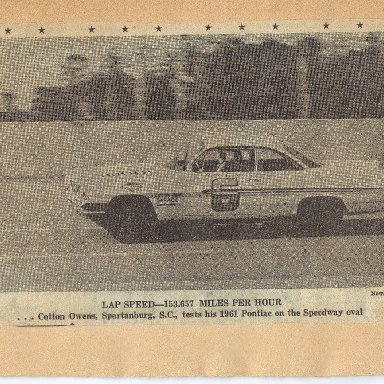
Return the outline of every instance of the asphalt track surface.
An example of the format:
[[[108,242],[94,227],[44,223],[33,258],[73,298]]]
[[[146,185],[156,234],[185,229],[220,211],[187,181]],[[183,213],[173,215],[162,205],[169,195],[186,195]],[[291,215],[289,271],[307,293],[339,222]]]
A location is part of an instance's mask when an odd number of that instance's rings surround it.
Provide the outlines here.
[[[240,223],[228,226],[210,226],[203,223],[195,223],[174,229],[169,225],[162,225],[160,239],[153,242],[130,244],[119,243],[108,234],[101,222],[89,220],[76,214],[66,199],[62,181],[58,179],[46,180],[1,180],[2,199],[0,252],[0,292],[19,291],[79,291],[199,289],[292,288],[348,287],[384,286],[384,214],[347,218],[335,233],[314,234],[298,230],[285,222],[276,222],[272,224]]]

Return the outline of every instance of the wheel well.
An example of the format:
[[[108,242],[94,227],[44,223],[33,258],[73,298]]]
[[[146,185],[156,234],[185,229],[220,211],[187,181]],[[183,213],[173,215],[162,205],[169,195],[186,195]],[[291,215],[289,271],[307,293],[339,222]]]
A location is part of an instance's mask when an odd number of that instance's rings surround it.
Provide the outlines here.
[[[342,213],[346,213],[347,210],[345,205],[342,199],[338,197],[328,196],[310,196],[312,197],[307,197],[301,200],[298,206],[298,214],[303,209],[309,206],[317,206],[315,207],[326,206],[327,208],[331,207],[333,209],[341,208],[342,209]]]

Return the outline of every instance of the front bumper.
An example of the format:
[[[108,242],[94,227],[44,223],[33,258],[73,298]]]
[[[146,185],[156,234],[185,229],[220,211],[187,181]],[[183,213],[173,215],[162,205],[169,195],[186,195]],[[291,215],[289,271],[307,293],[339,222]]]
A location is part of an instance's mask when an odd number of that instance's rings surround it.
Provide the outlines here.
[[[69,179],[66,183],[66,192],[67,198],[73,207],[76,213],[82,216],[89,216],[94,215],[105,214],[108,206],[108,202],[90,202],[88,201],[86,193],[82,190],[81,185]]]
[[[77,213],[83,216],[98,215],[102,215],[106,213],[107,209],[108,203],[86,203],[77,208]]]

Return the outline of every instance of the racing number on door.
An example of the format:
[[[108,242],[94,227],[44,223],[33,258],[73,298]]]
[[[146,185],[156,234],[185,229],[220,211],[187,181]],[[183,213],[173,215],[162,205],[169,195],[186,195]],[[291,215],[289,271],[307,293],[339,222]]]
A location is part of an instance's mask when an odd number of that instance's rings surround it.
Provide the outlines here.
[[[238,180],[235,178],[220,178],[212,180],[211,191],[211,206],[214,211],[232,211],[236,210],[239,206],[240,200],[240,193],[236,190],[232,190],[227,187],[234,187],[238,186]]]

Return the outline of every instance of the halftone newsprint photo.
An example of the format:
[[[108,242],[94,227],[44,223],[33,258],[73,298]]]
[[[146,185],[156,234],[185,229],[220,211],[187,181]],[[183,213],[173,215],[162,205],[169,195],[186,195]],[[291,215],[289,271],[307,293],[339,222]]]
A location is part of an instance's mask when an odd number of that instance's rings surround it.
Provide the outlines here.
[[[130,325],[204,325],[226,326],[232,324],[255,325],[384,323],[384,27],[381,21],[358,21],[268,22],[196,25],[192,26],[126,23],[6,25],[0,27],[0,175],[1,191],[0,326],[17,327],[118,327]]]

